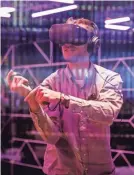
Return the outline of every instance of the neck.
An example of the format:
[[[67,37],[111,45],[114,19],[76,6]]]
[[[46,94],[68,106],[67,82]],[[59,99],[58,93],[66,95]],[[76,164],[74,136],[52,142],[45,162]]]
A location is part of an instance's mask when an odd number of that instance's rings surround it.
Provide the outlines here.
[[[90,55],[83,57],[82,60],[77,61],[79,60],[76,61],[78,62],[69,62],[68,65],[73,74],[73,76],[77,79],[82,79],[86,76],[85,75],[88,71],[90,65],[89,56]]]
[[[68,65],[70,69],[70,70],[77,69],[88,69],[89,67],[90,62],[89,59],[89,55],[85,55],[87,56],[79,57],[81,58],[76,60],[78,61],[74,62],[69,62]]]

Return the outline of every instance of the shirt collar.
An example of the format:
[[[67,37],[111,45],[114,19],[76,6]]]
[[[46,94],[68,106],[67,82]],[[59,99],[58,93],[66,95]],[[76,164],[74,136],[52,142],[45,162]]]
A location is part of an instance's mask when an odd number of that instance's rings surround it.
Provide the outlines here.
[[[69,70],[69,66],[67,65],[64,71],[65,75],[70,79],[74,76],[73,75],[70,69]]]
[[[70,79],[74,78],[73,75],[73,74],[70,69],[68,65],[67,65],[64,71],[65,75]],[[92,75],[94,71],[93,63],[91,61],[90,63],[90,67],[88,71],[87,77],[92,77]]]

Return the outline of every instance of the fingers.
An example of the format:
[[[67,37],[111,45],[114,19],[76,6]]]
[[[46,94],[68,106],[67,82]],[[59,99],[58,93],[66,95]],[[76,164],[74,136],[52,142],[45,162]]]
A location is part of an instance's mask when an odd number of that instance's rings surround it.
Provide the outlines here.
[[[25,78],[21,76],[15,76],[14,79],[15,77],[15,82],[18,83],[22,82],[20,83],[23,84],[27,86],[29,86],[29,81]]]
[[[30,93],[32,89],[31,88],[30,86],[25,86],[25,85],[21,83],[17,86],[19,86],[19,89],[21,89],[22,95],[25,97]]]
[[[36,94],[36,96],[35,97],[38,102],[40,101],[40,100],[43,96],[44,95],[43,90],[42,90],[38,88]]]
[[[16,87],[16,79],[14,78],[9,84],[10,89],[13,91],[15,91]]]
[[[40,96],[37,101],[39,104],[48,104],[49,102],[49,98],[47,96],[43,95],[44,96]]]
[[[28,80],[24,78],[20,78],[22,79],[17,80],[19,79],[16,79],[16,83],[18,87],[23,87],[27,90],[31,91],[32,89],[28,84]]]
[[[12,82],[11,81],[10,79],[13,73],[14,73],[13,70],[10,70],[6,77],[6,81],[8,85]]]
[[[35,100],[36,102],[36,98],[35,98],[38,87],[35,88],[29,92],[29,93],[24,100],[25,102],[28,101],[30,100],[28,99],[32,99],[34,101]]]
[[[20,95],[25,97],[26,96],[27,96],[32,89],[31,88],[28,84],[28,80],[25,78],[19,75],[17,75],[13,77],[12,81],[8,80],[10,81],[9,86],[11,91],[18,93]],[[9,78],[8,76],[9,79],[12,74],[11,73],[13,73],[11,70],[9,75],[8,73]]]
[[[48,88],[44,87],[41,85],[39,87],[38,85],[38,90],[43,90],[45,91],[50,90]]]
[[[21,84],[24,84],[24,82],[28,82],[28,80],[24,78],[23,78],[20,76],[15,76],[9,85],[9,86],[11,90],[15,90],[18,86],[19,88]]]
[[[35,97],[37,102],[41,104],[44,102],[49,102],[48,93],[47,95],[46,88],[43,87],[43,89],[40,85],[37,90],[36,95]]]
[[[36,97],[44,95],[43,94],[43,90],[38,87],[37,91],[36,92]]]
[[[9,86],[11,86],[12,80],[14,83],[18,84],[16,83],[19,83],[20,80],[23,80],[22,83],[28,86],[28,80],[22,76],[20,75],[15,75],[15,72],[12,70],[10,70],[6,77],[6,81]],[[13,77],[11,80],[12,75]],[[16,76],[13,76],[14,75]],[[13,80],[14,80],[15,81],[13,81]]]
[[[36,97],[40,96],[40,97],[44,95],[44,96],[48,96],[49,95],[48,90],[50,90],[44,87],[40,86],[37,88]]]
[[[48,89],[44,87],[39,86],[34,89],[32,90],[31,91],[25,99],[26,102],[29,98],[32,98],[38,102],[38,103],[42,105],[44,102],[48,102],[47,105],[49,103],[49,99],[47,91]]]
[[[13,71],[14,70],[9,70],[11,71],[7,74],[6,79],[6,81],[9,86],[10,90],[16,93],[17,93],[22,96],[26,97],[30,92],[32,90],[30,86],[29,85],[28,80],[22,76],[20,76],[22,75],[18,73]]]
[[[15,76],[10,84],[10,88],[12,91],[16,91],[17,89],[17,88],[21,87],[22,82],[21,84],[22,80],[20,78],[16,77]]]

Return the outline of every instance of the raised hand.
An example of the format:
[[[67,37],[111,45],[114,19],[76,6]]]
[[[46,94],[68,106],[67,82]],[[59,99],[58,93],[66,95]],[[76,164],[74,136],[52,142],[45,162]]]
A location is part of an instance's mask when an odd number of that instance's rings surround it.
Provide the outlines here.
[[[6,78],[6,81],[9,87],[12,92],[15,92],[24,97],[26,97],[32,89],[31,88],[29,85],[28,80],[19,74],[15,72],[12,70],[8,73],[8,74]]]
[[[57,103],[60,99],[60,92],[58,92],[54,91],[42,86],[41,84],[37,89],[36,96],[35,97],[36,101],[40,104],[43,104],[44,102],[51,103]]]

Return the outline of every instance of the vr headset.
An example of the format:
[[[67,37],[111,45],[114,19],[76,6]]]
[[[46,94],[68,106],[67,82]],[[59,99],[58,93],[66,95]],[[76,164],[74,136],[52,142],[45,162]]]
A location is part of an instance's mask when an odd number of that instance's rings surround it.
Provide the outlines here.
[[[67,43],[79,46],[80,45],[82,45],[88,43],[88,41],[94,37],[94,33],[92,31],[90,32],[82,27],[79,26],[74,24],[56,24],[52,25],[49,31],[49,35],[50,41],[51,41],[56,44],[63,45],[66,43]]]

